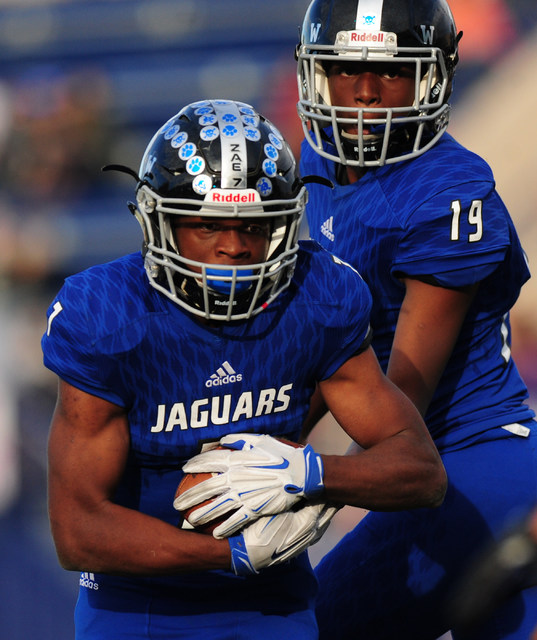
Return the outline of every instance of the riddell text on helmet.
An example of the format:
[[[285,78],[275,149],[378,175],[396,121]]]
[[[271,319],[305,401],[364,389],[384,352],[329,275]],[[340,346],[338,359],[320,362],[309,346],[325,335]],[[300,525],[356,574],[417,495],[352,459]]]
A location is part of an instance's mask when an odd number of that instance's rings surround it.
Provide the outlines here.
[[[384,32],[378,32],[356,31],[352,31],[350,34],[350,43],[359,42],[371,42],[380,43],[384,42]]]
[[[258,192],[252,189],[231,189],[227,190],[217,189],[213,189],[207,194],[206,201],[221,203],[251,203],[260,201],[260,197]]]

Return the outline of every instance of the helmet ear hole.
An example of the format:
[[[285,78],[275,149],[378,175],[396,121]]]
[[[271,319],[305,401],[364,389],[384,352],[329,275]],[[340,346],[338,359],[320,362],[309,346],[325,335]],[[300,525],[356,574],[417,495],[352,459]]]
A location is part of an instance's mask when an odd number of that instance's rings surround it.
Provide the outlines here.
[[[241,320],[259,313],[288,286],[293,273],[298,247],[298,228],[305,208],[306,192],[298,173],[297,163],[288,144],[273,124],[245,103],[228,100],[207,100],[190,104],[165,123],[153,137],[142,158],[136,195],[137,203],[135,215],[143,229],[146,272],[153,287],[191,313],[209,320]],[[269,219],[271,230],[267,255],[262,262],[251,264],[212,264],[196,261],[181,254],[173,228],[173,221],[177,216],[216,219]]]

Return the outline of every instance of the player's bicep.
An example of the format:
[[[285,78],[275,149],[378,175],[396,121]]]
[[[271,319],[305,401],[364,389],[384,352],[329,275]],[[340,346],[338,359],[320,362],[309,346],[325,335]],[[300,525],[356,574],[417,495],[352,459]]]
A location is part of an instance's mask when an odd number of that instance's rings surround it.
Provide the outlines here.
[[[388,376],[415,404],[424,416],[426,412],[439,380],[452,353],[469,308],[478,289],[478,284],[456,289],[449,289],[431,285],[416,279],[404,278],[406,293],[399,315],[388,368]]]
[[[58,401],[52,420],[48,446],[49,476],[49,507],[53,522],[81,517],[83,512],[95,510],[112,496],[124,467],[129,445],[128,427],[124,410],[106,401],[86,393],[61,380]]]
[[[406,430],[417,431],[422,435],[428,436],[422,421],[416,409],[401,391],[385,377],[371,346],[365,351],[349,359],[328,379],[319,384],[320,388],[328,407],[337,421],[353,440],[364,448],[368,448],[379,442]]]

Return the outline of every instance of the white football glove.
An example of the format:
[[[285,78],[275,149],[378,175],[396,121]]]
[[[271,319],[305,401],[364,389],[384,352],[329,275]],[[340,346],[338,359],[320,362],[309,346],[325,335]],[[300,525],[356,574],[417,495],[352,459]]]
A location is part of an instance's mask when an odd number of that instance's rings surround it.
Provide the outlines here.
[[[310,503],[297,510],[259,518],[244,528],[240,534],[228,538],[231,550],[232,569],[236,575],[247,576],[259,573],[260,569],[276,565],[291,559],[319,540],[326,530],[338,508],[321,503]]]
[[[234,434],[223,437],[219,443],[227,448],[209,450],[194,457],[183,466],[184,473],[195,473],[208,472],[217,474],[186,491],[174,501],[174,508],[183,511],[210,499],[215,499],[191,513],[188,520],[192,526],[202,525],[231,511],[236,510],[213,531],[215,538],[226,538],[259,517],[287,511],[302,498],[313,499],[319,497],[324,488],[322,459],[310,445],[296,448],[267,435],[251,434]]]

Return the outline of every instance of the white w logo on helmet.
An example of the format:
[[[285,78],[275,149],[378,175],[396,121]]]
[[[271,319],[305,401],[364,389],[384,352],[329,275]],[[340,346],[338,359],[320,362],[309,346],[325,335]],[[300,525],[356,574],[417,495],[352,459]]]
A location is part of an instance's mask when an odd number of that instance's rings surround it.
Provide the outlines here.
[[[310,28],[310,38],[312,42],[316,42],[318,38],[319,32],[321,27],[320,23],[315,24],[311,23]]]
[[[422,35],[424,44],[432,45],[434,40],[434,33],[435,29],[434,25],[420,25],[422,31]]]

